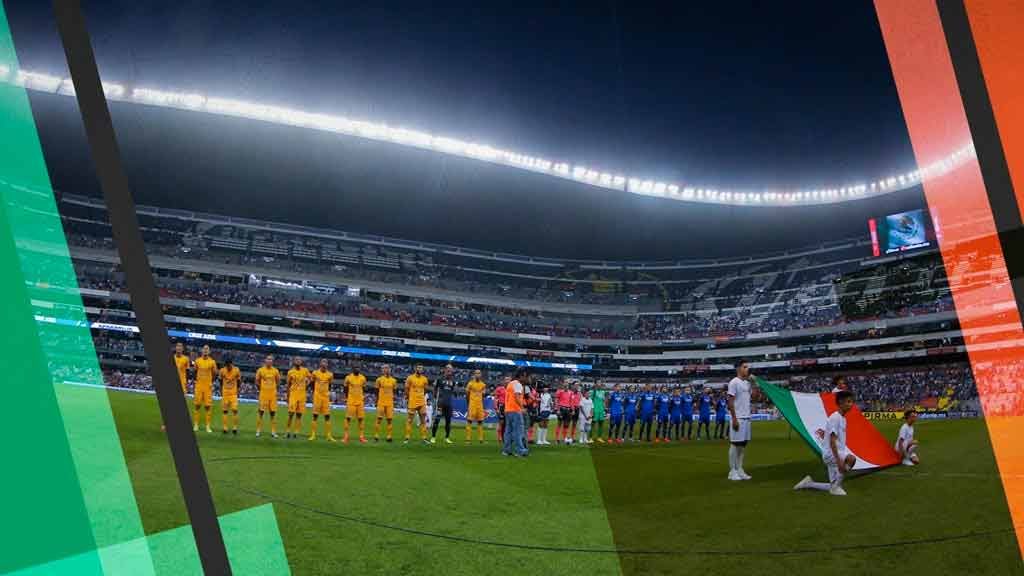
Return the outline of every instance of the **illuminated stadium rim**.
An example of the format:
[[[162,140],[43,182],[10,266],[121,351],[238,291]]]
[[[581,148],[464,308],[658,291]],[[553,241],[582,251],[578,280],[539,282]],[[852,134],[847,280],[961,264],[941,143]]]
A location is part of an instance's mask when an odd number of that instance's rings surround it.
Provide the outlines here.
[[[505,359],[479,356],[453,355],[388,350],[360,347],[335,345],[276,339],[268,339],[243,336],[222,335],[172,329],[167,331],[170,337],[209,342],[250,345],[282,350],[301,351],[311,354],[337,353],[388,358],[401,358],[465,364],[485,364],[491,366],[520,367],[582,371],[590,371],[594,366],[590,364],[562,363]],[[140,331],[137,326],[131,325],[66,319],[36,315],[34,319],[38,322],[64,326],[85,327],[91,329],[136,334]]]
[[[975,157],[974,142],[969,142],[946,156],[918,169],[873,180],[834,187],[794,190],[724,190],[639,178],[497,148],[488,145],[385,124],[246,101],[140,87],[129,88],[122,84],[102,82],[107,100],[251,119],[260,121],[342,134],[422,149],[516,168],[602,188],[681,201],[744,206],[802,206],[830,204],[873,197],[908,189],[927,179],[943,175]],[[29,90],[72,96],[75,90],[71,79],[0,65],[0,82],[6,81]]]

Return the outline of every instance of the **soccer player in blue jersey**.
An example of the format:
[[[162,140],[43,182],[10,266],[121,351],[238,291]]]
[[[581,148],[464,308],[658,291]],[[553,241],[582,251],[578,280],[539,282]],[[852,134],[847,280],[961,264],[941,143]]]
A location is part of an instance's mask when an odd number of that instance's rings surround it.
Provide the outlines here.
[[[724,439],[726,430],[726,416],[728,409],[728,405],[724,391],[719,396],[715,404],[715,417],[716,421],[715,436],[716,439]]]
[[[622,443],[622,434],[624,431],[622,427],[623,421],[624,402],[625,398],[617,383],[608,395],[608,403],[610,422],[608,436],[608,441]]]
[[[680,440],[684,439],[689,440],[692,438],[692,429],[694,402],[690,387],[685,387],[681,396],[682,404],[682,424],[680,432]]]
[[[638,396],[636,391],[632,390],[625,393],[625,407],[624,416],[626,429],[622,437],[628,436],[630,442],[634,441],[634,430],[637,414],[637,408]]]
[[[640,418],[641,426],[639,436],[640,441],[644,440],[646,432],[646,440],[650,443],[654,418],[657,395],[649,383],[644,388],[640,396],[639,405]]]
[[[710,395],[710,389],[705,386],[698,400],[698,411],[699,419],[697,435],[698,440],[702,439],[701,431],[703,428],[704,434],[703,438],[707,440],[711,438],[710,427],[712,403],[712,399]]]
[[[656,403],[657,407],[657,425],[655,443],[662,442],[669,442],[669,422],[671,397],[667,387],[663,387],[660,393],[657,397]]]
[[[674,437],[677,441],[681,439],[680,432],[680,427],[682,420],[682,404],[681,389],[677,387],[673,391],[670,402],[670,411],[671,431],[668,436],[672,437],[674,432]]]

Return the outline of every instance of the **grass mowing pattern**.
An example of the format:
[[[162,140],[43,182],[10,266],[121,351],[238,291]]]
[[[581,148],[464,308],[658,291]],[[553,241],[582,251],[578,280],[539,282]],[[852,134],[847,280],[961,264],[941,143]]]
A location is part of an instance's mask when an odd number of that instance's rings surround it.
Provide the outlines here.
[[[919,422],[917,434],[924,444],[925,466],[887,470],[847,482],[848,498],[836,498],[820,493],[794,493],[791,486],[809,472],[821,480],[825,471],[801,440],[782,423],[757,423],[745,466],[755,479],[745,484],[726,481],[726,443],[718,441],[685,444],[534,448],[528,460],[501,457],[490,433],[487,445],[463,445],[463,429],[453,429],[454,446],[427,446],[399,443],[361,446],[254,438],[255,413],[251,405],[243,405],[240,437],[221,436],[219,412],[214,415],[215,434],[199,433],[202,451],[220,515],[272,501],[294,574],[489,574],[510,569],[527,574],[677,574],[697,570],[720,574],[866,574],[891,570],[910,575],[944,573],[1007,574],[1021,571],[1021,562],[983,421]],[[147,534],[179,526],[187,521],[158,422],[155,399],[146,395],[110,392]],[[405,532],[380,525],[473,540],[532,546],[582,548],[592,552],[555,552],[502,547]],[[892,438],[896,423],[881,423],[882,432]],[[718,554],[738,547],[749,555]],[[879,543],[918,542],[881,548]],[[400,438],[404,415],[395,422]],[[336,413],[336,434],[340,437],[340,414]],[[622,554],[605,552],[617,546]]]
[[[502,457],[491,433],[487,445],[463,445],[463,428],[452,429],[456,445],[422,446],[416,440],[403,447],[400,439],[392,444],[330,444],[323,440],[254,438],[255,412],[251,405],[243,405],[241,435],[224,437],[220,431],[220,413],[214,415],[215,434],[198,434],[219,515],[268,502],[248,489],[301,505],[297,507],[274,501],[278,522],[293,574],[486,574],[510,567],[523,574],[620,574],[617,555],[550,553],[459,542],[375,527],[309,512],[305,508],[423,531],[489,541],[554,546],[613,549],[613,541],[588,450],[537,450],[526,460]],[[155,399],[148,395],[110,392],[147,534],[187,523],[173,477],[167,476],[170,455],[161,434]],[[304,430],[308,435],[310,414],[305,415]],[[335,434],[340,437],[340,422],[335,422]],[[395,422],[404,425],[404,414]]]
[[[923,444],[924,466],[892,468],[846,481],[847,498],[810,491],[794,492],[791,487],[807,473],[825,482],[825,469],[797,433],[790,433],[785,422],[755,423],[744,466],[754,479],[748,482],[728,482],[727,445],[724,441],[698,442],[668,446],[628,446],[592,451],[617,545],[620,549],[687,549],[697,554],[677,557],[622,554],[623,574],[677,574],[693,566],[714,574],[875,574],[889,572],[905,574],[1008,574],[1021,572],[1021,559],[983,420],[919,421],[915,432]],[[899,422],[882,422],[879,429],[888,437],[895,437]],[[731,550],[743,551],[743,555],[720,555]]]

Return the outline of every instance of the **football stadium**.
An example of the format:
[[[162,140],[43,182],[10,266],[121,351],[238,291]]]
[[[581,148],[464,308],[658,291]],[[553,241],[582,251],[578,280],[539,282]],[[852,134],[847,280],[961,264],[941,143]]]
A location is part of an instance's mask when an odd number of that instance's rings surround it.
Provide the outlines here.
[[[36,130],[44,184],[27,186],[3,176],[6,217],[25,233],[17,242],[31,316],[72,439],[73,410],[99,398],[117,444],[78,447],[82,454],[106,450],[106,499],[131,499],[158,573],[199,573],[199,561],[151,543],[192,523],[161,405],[170,394],[186,406],[216,514],[222,518],[267,506],[268,516],[235,529],[239,539],[277,529],[280,553],[250,551],[251,573],[286,571],[296,574],[595,574],[1007,574],[1021,572],[1021,552],[993,441],[1014,441],[993,423],[1021,413],[1024,363],[1004,360],[1024,343],[1004,257],[973,231],[993,217],[983,210],[941,211],[926,195],[927,182],[977,167],[978,150],[968,137],[922,165],[903,143],[801,172],[784,163],[761,183],[722,164],[667,170],[634,159],[617,166],[596,145],[530,147],[529,123],[506,145],[484,127],[473,138],[430,117],[428,97],[419,116],[387,118],[390,95],[377,105],[343,107],[299,88],[237,93],[198,84],[210,74],[157,77],[118,66],[110,39],[102,36],[96,55],[166,333],[165,350],[144,346],[138,280],[125,265],[124,235],[95,169],[71,76],[28,54],[0,71],[0,82],[25,94],[24,107]],[[873,11],[867,11],[882,71],[890,76]],[[503,89],[498,76],[470,79],[492,96]],[[162,383],[151,365],[171,360],[176,379]],[[902,123],[891,75],[884,90]],[[23,26],[10,10],[15,43]]]

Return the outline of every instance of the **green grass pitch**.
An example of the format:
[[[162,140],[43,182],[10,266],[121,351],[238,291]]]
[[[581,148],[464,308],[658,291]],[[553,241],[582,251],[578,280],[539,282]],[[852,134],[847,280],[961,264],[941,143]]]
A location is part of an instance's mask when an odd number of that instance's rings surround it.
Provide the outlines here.
[[[824,468],[784,422],[756,423],[745,465],[755,479],[742,483],[727,482],[726,445],[723,441],[648,446],[534,447],[528,460],[502,457],[490,432],[487,445],[463,445],[463,428],[452,430],[456,445],[340,444],[254,437],[255,415],[252,405],[243,405],[241,435],[224,437],[220,432],[220,414],[214,411],[214,434],[200,433],[200,443],[219,515],[272,501],[294,574],[441,574],[445,576],[508,573],[557,575],[676,574],[697,570],[713,574],[1020,574],[1021,560],[986,431],[982,420],[918,422],[924,464],[916,468],[895,468],[848,481],[846,499],[810,492],[793,493],[792,485],[808,472],[822,480]],[[146,531],[152,533],[188,523],[153,396],[110,391],[110,396]],[[882,432],[893,438],[896,423],[881,423]],[[398,415],[395,431],[401,436],[405,415]],[[335,435],[340,437],[340,413],[336,413]]]

